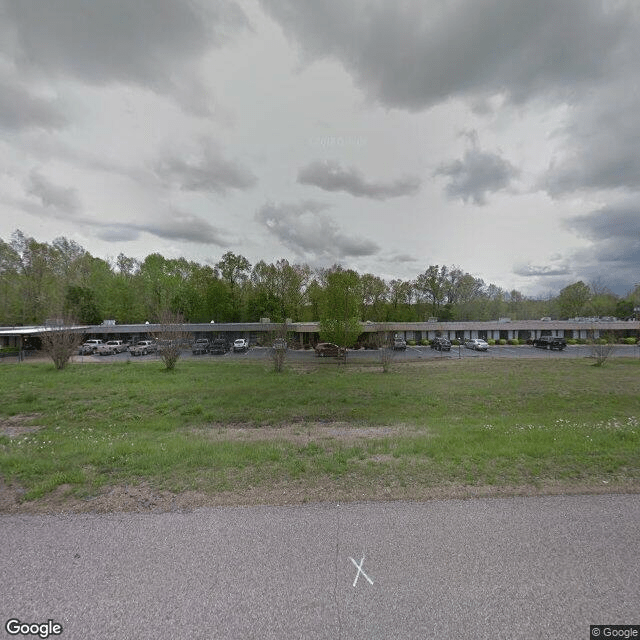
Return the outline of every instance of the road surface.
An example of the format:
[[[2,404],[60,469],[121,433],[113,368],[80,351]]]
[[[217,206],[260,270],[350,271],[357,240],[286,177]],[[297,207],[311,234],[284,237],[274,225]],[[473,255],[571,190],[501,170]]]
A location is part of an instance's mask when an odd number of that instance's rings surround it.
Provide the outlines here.
[[[640,624],[640,495],[601,495],[409,502],[208,508],[186,513],[34,516],[0,515],[3,544],[0,566],[1,637],[11,637],[5,627],[7,620],[62,626],[61,639],[284,639],[305,638],[348,639],[395,638],[527,639],[588,639],[590,624]]]

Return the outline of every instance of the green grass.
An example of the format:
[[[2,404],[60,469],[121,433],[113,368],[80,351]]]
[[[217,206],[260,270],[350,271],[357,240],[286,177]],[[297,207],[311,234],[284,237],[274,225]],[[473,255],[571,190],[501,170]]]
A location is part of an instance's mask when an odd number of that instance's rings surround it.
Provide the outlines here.
[[[109,485],[146,482],[170,490],[198,489],[209,492],[240,490],[247,486],[269,488],[292,482],[303,488],[325,483],[356,489],[375,486],[419,487],[540,484],[549,481],[590,483],[640,478],[640,361],[616,359],[599,369],[582,360],[486,360],[445,361],[397,366],[387,375],[374,367],[289,369],[279,375],[258,364],[184,361],[172,372],[163,371],[157,363],[115,364],[76,364],[60,372],[43,363],[0,365],[0,424],[41,425],[39,430],[14,436],[0,435],[0,477],[25,489],[25,500],[40,499],[62,484],[86,495]],[[230,435],[238,424],[258,431],[289,424],[304,432],[312,422],[315,436],[304,444],[286,437],[243,440]],[[323,436],[322,427],[343,423],[356,427],[394,426],[393,434],[342,439]]]

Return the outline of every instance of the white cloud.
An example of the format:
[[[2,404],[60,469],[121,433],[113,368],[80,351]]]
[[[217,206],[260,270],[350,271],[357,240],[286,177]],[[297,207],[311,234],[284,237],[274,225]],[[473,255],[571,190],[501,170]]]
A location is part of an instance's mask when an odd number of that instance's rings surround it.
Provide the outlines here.
[[[487,194],[507,189],[520,172],[516,167],[496,153],[482,150],[474,143],[471,148],[466,150],[462,159],[443,163],[434,172],[435,177],[441,175],[449,179],[446,189],[447,195],[454,199],[459,198],[466,202],[471,201],[477,205],[487,205]]]
[[[420,180],[415,177],[405,177],[389,182],[375,182],[367,181],[359,171],[353,167],[343,168],[337,161],[314,161],[298,171],[298,183],[303,184],[313,185],[330,192],[341,191],[347,192],[356,197],[365,197],[380,200],[416,194],[420,186]]]
[[[257,179],[251,170],[234,161],[224,158],[219,149],[209,141],[202,141],[201,152],[195,157],[185,157],[175,154],[170,151],[166,152],[156,165],[156,173],[162,181],[186,191],[210,191],[224,195],[230,189],[244,190],[255,186]]]
[[[377,244],[364,238],[352,237],[344,233],[330,216],[325,213],[328,205],[311,201],[290,204],[267,204],[260,208],[256,214],[256,220],[264,226],[270,233],[302,259],[313,261],[323,260],[328,261],[352,257],[370,256],[380,251]]]

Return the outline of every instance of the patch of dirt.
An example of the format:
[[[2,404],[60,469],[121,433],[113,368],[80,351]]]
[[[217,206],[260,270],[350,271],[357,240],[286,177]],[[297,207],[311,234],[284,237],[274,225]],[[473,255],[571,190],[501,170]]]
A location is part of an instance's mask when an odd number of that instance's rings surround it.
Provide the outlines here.
[[[177,493],[157,488],[148,483],[112,485],[89,497],[78,497],[70,485],[62,485],[39,500],[24,501],[25,489],[19,485],[6,483],[0,475],[0,513],[47,514],[73,513],[144,512],[154,513],[190,511],[197,508],[220,506],[285,505],[326,502],[346,503],[351,502],[404,500],[417,501],[490,497],[623,493],[640,493],[640,478],[594,479],[587,481],[542,481],[534,485],[480,486],[451,483],[415,485],[401,483],[393,477],[362,478],[355,475],[338,478],[302,479],[265,486],[252,486],[247,479],[228,477],[229,485],[239,487],[234,490],[209,493],[205,491],[189,490]],[[368,439],[406,436],[429,435],[429,431],[402,424],[372,427],[366,426],[359,427],[347,422],[316,422],[312,423],[292,423],[279,426],[255,426],[244,423],[195,427],[188,430],[195,435],[221,441],[285,441],[304,446],[314,441],[323,445],[356,443]],[[24,424],[38,419],[38,414],[24,415],[0,419],[0,433],[12,437],[39,430],[41,426]],[[393,455],[376,454],[354,464],[373,462],[388,463],[393,461]]]
[[[358,427],[346,422],[306,422],[298,424],[294,423],[277,426],[255,426],[243,423],[222,425],[214,424],[208,427],[196,427],[189,429],[190,433],[213,440],[256,441],[282,440],[301,445],[305,445],[315,442],[321,441],[325,443],[332,441],[343,443],[352,443],[362,440],[400,436],[406,436],[429,435],[425,429],[412,428],[403,424],[373,427],[369,426]]]
[[[44,427],[42,425],[24,424],[38,418],[40,414],[34,413],[36,414],[21,414],[9,417],[0,418],[0,435],[6,436],[10,438],[14,438],[21,435],[38,431]]]
[[[460,484],[445,484],[438,486],[401,486],[397,484],[370,483],[366,485],[355,485],[347,479],[337,480],[323,479],[312,484],[296,481],[269,487],[247,487],[234,491],[225,491],[211,494],[201,491],[186,491],[176,494],[168,491],[155,489],[146,483],[138,485],[118,485],[106,488],[98,495],[83,499],[73,496],[68,485],[61,486],[41,500],[20,502],[24,492],[19,487],[5,485],[0,477],[0,513],[42,514],[133,512],[161,513],[166,512],[185,512],[204,507],[227,506],[286,505],[334,502],[340,503],[395,500],[418,501],[499,497],[554,495],[617,494],[640,493],[640,479],[622,479],[614,481],[567,482],[547,481],[534,486],[468,486]]]

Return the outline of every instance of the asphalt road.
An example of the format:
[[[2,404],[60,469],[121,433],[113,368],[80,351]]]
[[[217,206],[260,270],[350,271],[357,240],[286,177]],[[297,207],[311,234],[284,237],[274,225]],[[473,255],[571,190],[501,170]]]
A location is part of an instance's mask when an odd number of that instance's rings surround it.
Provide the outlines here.
[[[304,638],[351,639],[391,638],[484,639],[588,639],[590,624],[640,624],[640,558],[639,549],[640,495],[599,495],[395,503],[325,504],[291,507],[245,507],[202,509],[187,513],[32,516],[0,516],[3,541],[0,568],[1,637],[12,637],[4,629],[7,619],[42,623],[50,619],[62,625],[62,639],[283,639]]]

